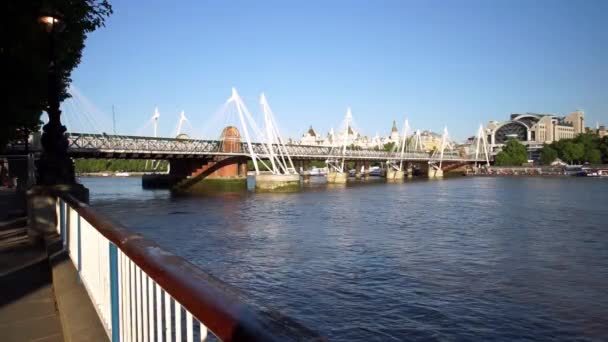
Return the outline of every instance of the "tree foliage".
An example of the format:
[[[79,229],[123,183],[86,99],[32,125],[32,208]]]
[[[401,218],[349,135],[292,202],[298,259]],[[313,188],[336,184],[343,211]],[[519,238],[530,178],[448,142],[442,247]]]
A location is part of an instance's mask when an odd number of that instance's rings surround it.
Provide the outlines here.
[[[3,105],[0,121],[0,149],[15,136],[15,131],[19,128],[38,130],[40,123],[40,117],[48,102],[48,72],[50,63],[51,37],[38,20],[41,15],[51,12],[61,14],[65,30],[53,33],[55,65],[56,74],[59,80],[59,99],[63,100],[68,97],[68,87],[71,81],[71,73],[80,62],[85,41],[89,33],[104,25],[105,20],[112,12],[112,8],[107,0],[82,0],[78,1],[66,0],[31,1],[15,0],[7,0],[0,3],[0,12],[2,16],[2,29],[0,33],[2,44],[0,48],[0,69],[2,76],[0,91],[7,100]]]
[[[563,139],[544,146],[541,152],[541,163],[548,164],[557,158],[562,160],[571,164],[576,163],[580,164],[585,163],[597,164],[602,163],[608,163],[608,137],[600,138],[597,134],[588,133],[582,134],[573,139]],[[551,160],[546,159],[542,156],[552,154],[551,150],[555,151],[556,156]]]
[[[501,166],[520,166],[528,161],[528,155],[527,150],[525,146],[515,139],[509,139],[506,144],[502,151],[497,154],[495,161],[496,165]]]
[[[558,158],[558,154],[556,150],[552,147],[549,145],[545,145],[541,151],[540,159],[542,164],[545,165],[549,165],[553,162]]]
[[[110,172],[119,172],[124,171],[128,172],[165,171],[168,169],[168,162],[166,161],[154,162],[155,167],[156,163],[160,163],[155,169],[153,166],[152,161],[148,160],[110,159],[75,159],[75,169],[76,173]]]
[[[385,144],[384,143],[383,150],[387,152],[391,152],[395,150],[394,149],[396,144],[395,142],[389,142]]]

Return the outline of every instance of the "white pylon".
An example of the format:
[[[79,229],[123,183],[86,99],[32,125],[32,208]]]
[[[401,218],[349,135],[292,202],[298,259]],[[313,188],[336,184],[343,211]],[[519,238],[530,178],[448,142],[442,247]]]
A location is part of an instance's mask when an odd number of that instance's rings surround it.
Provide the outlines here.
[[[487,167],[488,166],[490,166],[489,159],[489,154],[487,141],[482,124],[480,124],[477,135],[476,143],[475,160],[475,166],[477,167],[478,163],[478,159],[480,151],[480,147],[484,148],[483,149],[483,153],[485,157]]]
[[[251,122],[252,118],[249,112],[245,106],[236,89],[233,86],[231,96],[228,100],[227,104],[232,102],[236,105],[237,110],[248,148],[249,152],[255,168],[256,175],[259,175],[258,158],[253,148],[246,120]]]
[[[159,111],[157,106],[155,109],[154,116],[153,114],[152,119],[154,130],[154,137],[157,137],[158,122],[160,115]]]
[[[176,135],[176,137],[180,135],[184,122],[187,122],[188,120],[185,115],[185,111],[182,110],[180,116],[177,126],[175,137]]]
[[[352,112],[350,107],[348,107],[347,110],[344,123],[345,123],[345,129],[343,132],[339,132],[338,137],[342,140],[338,141],[332,139],[331,149],[329,154],[329,158],[326,160],[326,164],[336,170],[337,172],[342,173],[344,172],[346,149],[347,151],[349,129],[351,131],[352,116]],[[330,132],[330,135],[335,138],[333,127]],[[340,151],[338,156],[333,155],[336,151]]]
[[[401,171],[403,166],[403,162],[405,149],[410,129],[410,127],[409,123],[407,119],[405,119],[403,130],[402,140],[401,145],[400,160],[399,167],[399,171]]]
[[[424,147],[422,143],[421,134],[420,130],[418,128],[415,133],[414,142],[414,152],[419,152],[424,151]]]
[[[448,143],[448,139],[449,137],[447,127],[445,125],[442,137],[441,147],[440,154],[439,169],[441,169],[442,165],[443,158],[445,149]]]
[[[274,114],[270,106],[264,93],[262,93],[260,97],[260,103],[264,116],[266,131],[266,137],[268,153],[272,166],[271,172],[274,174],[297,174],[297,173],[293,164],[291,158],[283,141],[274,118]]]

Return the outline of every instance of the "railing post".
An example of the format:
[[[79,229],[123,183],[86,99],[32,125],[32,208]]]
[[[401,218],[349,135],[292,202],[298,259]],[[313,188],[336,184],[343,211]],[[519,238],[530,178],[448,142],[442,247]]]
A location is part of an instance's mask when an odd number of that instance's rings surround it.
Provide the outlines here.
[[[60,197],[56,197],[59,202],[60,208],[59,212],[60,224],[60,233],[62,241],[62,245],[65,247],[67,243],[66,235],[65,212],[65,203]]]
[[[80,214],[77,213],[77,232],[78,236],[77,241],[77,271],[78,277],[80,280],[81,275],[82,265],[81,244],[81,218]]]
[[[111,320],[112,342],[116,342],[120,341],[120,318],[119,314],[118,273],[118,259],[117,246],[111,242],[109,242],[109,252],[110,288],[111,310]]]

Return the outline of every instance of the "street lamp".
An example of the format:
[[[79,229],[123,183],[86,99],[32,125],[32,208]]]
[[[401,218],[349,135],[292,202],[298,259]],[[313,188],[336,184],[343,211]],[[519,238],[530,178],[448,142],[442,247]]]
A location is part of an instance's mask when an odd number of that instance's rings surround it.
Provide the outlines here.
[[[47,106],[46,110],[49,119],[48,123],[44,125],[41,140],[43,152],[37,164],[38,174],[37,180],[39,185],[73,184],[75,181],[73,164],[67,153],[68,145],[67,137],[65,137],[66,127],[62,125],[60,119],[61,115],[60,104],[60,87],[59,78],[56,65],[55,46],[56,33],[62,32],[65,27],[63,16],[56,11],[45,11],[39,16],[38,21],[49,35],[49,64],[48,73]]]

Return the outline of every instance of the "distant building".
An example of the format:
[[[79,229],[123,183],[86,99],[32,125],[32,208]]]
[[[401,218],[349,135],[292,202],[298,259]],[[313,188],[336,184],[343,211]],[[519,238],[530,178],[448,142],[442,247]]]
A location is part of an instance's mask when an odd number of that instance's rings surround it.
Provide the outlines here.
[[[300,141],[301,146],[302,145],[320,145],[319,141],[320,142],[324,141],[322,137],[318,135],[311,125],[309,129],[306,133],[304,133]]]
[[[590,133],[598,135],[601,138],[608,136],[608,131],[607,131],[605,126],[603,125],[599,125],[599,123],[598,122],[595,129],[587,127],[586,130],[587,133]]]
[[[535,113],[511,114],[510,120],[500,122],[498,121],[491,121],[486,127],[487,138],[493,153],[496,153],[502,149],[507,140],[513,138],[528,146],[531,159],[536,159],[539,150],[543,144],[561,140],[562,139],[570,139],[585,132],[584,119],[584,112],[577,110],[563,117],[552,114]]]
[[[421,141],[425,151],[428,152],[441,148],[442,139],[442,135],[428,130],[423,130],[420,134]]]
[[[393,121],[393,122],[390,135],[389,136],[389,140],[392,142],[399,142],[399,133],[398,129],[396,125],[396,121]]]
[[[500,122],[496,121],[492,121],[487,125],[488,141],[492,146],[501,145],[511,138],[515,138],[521,142],[530,144],[539,143],[549,143],[563,139],[573,138],[580,134],[585,132],[584,127],[584,113],[581,111],[575,111],[564,117],[559,117],[555,115],[551,114],[527,113],[523,114],[511,114],[510,120]]]
[[[327,134],[325,138],[311,127],[302,136],[300,142],[301,145],[316,145],[325,146],[342,145],[346,140],[346,144],[366,149],[381,148],[388,143],[393,143],[398,144],[400,140],[400,134],[395,121],[394,120],[391,129],[387,136],[381,136],[377,134],[373,137],[363,136],[351,126],[347,127],[344,131],[334,133],[333,129]],[[426,131],[422,133],[422,139],[428,141],[432,148],[438,135],[440,142],[441,136],[431,132]]]

